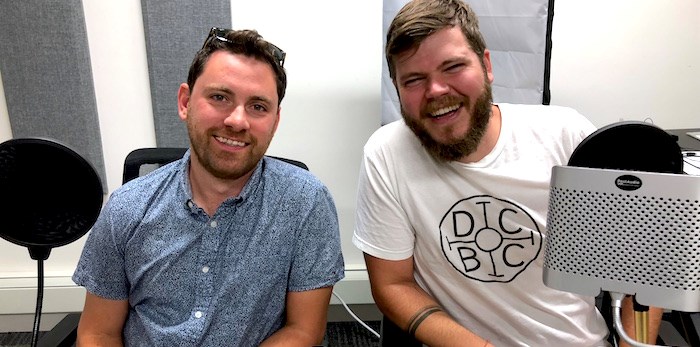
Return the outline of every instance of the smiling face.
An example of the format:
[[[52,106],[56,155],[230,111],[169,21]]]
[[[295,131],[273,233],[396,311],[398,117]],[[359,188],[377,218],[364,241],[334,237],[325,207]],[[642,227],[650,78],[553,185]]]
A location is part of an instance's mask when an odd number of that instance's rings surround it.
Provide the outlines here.
[[[420,140],[425,148],[437,159],[447,161],[457,160],[468,161],[468,156],[476,151],[487,129],[492,110],[492,101],[490,84],[493,80],[489,51],[485,50],[483,62],[470,47],[462,31],[454,26],[439,30],[427,37],[416,49],[401,53],[395,58],[396,76],[395,81],[401,104],[402,114],[406,122]]]
[[[202,168],[211,175],[220,179],[238,179],[250,174],[265,153],[276,130],[279,120],[278,98],[275,75],[272,69],[267,63],[239,54],[232,54],[225,51],[217,51],[210,56],[201,75],[197,79],[192,91],[187,84],[181,84],[178,96],[180,117],[186,122],[192,150],[191,169],[200,172]]]

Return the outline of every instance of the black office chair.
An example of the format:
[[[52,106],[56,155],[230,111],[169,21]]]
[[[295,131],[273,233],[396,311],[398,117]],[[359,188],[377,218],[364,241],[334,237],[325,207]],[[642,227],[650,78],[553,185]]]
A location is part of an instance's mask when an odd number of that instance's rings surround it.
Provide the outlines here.
[[[129,153],[125,159],[122,184],[140,176],[142,176],[164,165],[181,158],[187,150],[187,148],[173,147],[155,147],[153,148],[144,148],[136,149]],[[294,165],[309,171],[308,166],[302,162],[286,158],[268,155],[268,157],[280,160]]]
[[[130,152],[125,159],[124,163],[122,184],[126,183],[131,180],[156,169],[161,166],[182,158],[187,149],[188,148],[160,147],[155,148],[144,148],[136,149]]]

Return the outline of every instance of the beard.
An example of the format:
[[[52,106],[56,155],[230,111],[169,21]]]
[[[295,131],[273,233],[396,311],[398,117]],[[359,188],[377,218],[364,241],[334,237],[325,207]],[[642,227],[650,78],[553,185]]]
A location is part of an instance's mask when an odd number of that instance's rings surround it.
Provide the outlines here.
[[[484,135],[490,119],[492,111],[492,94],[490,82],[484,81],[484,92],[475,100],[470,120],[470,126],[466,133],[461,137],[453,141],[446,143],[437,141],[421,123],[412,117],[408,116],[402,106],[401,111],[402,115],[407,125],[418,138],[423,146],[430,155],[439,161],[447,162],[461,159],[475,152]],[[469,111],[471,104],[471,100],[467,95],[463,99],[463,107]]]
[[[259,161],[263,156],[267,146],[263,146],[261,153],[258,141],[254,138],[249,139],[250,152],[244,152],[237,155],[225,152],[214,151],[210,148],[209,141],[216,141],[210,131],[199,129],[196,124],[196,115],[188,109],[187,122],[186,121],[191,149],[191,155],[196,157],[198,163],[208,172],[213,176],[220,179],[238,179],[254,169]]]

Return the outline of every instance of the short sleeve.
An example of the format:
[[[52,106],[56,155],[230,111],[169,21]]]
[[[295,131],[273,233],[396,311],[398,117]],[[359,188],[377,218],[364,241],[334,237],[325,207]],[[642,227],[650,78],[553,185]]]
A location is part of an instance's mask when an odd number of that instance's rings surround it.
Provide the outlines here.
[[[404,209],[401,205],[396,193],[396,174],[392,170],[393,153],[376,143],[376,139],[385,136],[382,132],[392,130],[388,124],[374,134],[365,146],[364,155],[360,170],[358,185],[357,205],[353,238],[353,244],[366,254],[389,260],[402,260],[412,256],[415,240],[415,234]]]
[[[304,291],[331,286],[344,277],[344,262],[341,249],[338,219],[335,204],[327,188],[323,187],[318,189],[313,197],[307,216],[301,225],[298,237],[295,243],[295,252],[290,272],[290,279],[288,290],[293,291]]]
[[[107,299],[119,300],[128,299],[128,283],[125,272],[123,248],[118,247],[114,232],[116,228],[113,217],[116,203],[111,198],[101,212],[96,222],[89,233],[78,264],[72,278],[75,283],[84,287],[88,292]]]

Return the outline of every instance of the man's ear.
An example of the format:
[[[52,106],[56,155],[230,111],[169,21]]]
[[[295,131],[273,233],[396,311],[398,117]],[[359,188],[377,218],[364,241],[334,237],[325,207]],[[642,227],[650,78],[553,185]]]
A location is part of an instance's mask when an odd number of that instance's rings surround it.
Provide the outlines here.
[[[401,101],[401,97],[398,86],[396,79],[392,79],[392,83],[395,88],[399,103]]]
[[[188,83],[182,83],[179,88],[178,93],[178,110],[179,116],[182,120],[186,120],[187,116],[187,111],[189,106],[190,96],[190,91]]]
[[[483,65],[487,75],[487,77],[490,83],[493,83],[494,79],[494,78],[490,56],[490,52],[487,48],[484,51],[483,61]]]
[[[275,134],[278,127],[280,120],[281,112],[281,108],[282,107],[278,106],[277,113],[277,118],[275,122],[272,134],[274,135]]]

